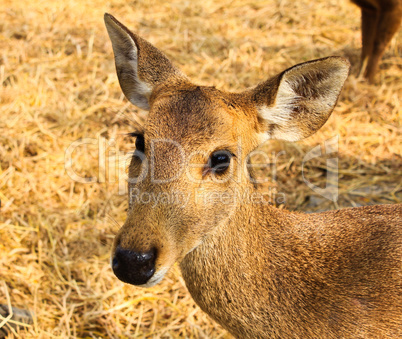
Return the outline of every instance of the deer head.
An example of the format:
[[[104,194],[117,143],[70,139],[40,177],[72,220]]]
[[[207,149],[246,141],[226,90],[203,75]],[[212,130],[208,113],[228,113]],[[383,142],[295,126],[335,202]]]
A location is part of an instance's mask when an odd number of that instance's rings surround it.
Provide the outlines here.
[[[117,75],[122,89],[128,100],[136,106],[149,111],[147,120],[141,131],[136,131],[136,149],[129,167],[129,209],[127,219],[115,239],[112,257],[112,267],[118,278],[127,283],[148,287],[158,283],[173,264],[181,260],[190,252],[213,235],[216,230],[225,226],[228,220],[237,214],[239,201],[234,197],[238,192],[253,191],[254,187],[247,169],[248,155],[259,145],[269,139],[296,141],[312,135],[327,121],[335,105],[349,70],[349,62],[339,57],[330,57],[299,64],[242,93],[228,93],[212,87],[195,85],[171,63],[166,56],[151,44],[132,32],[110,15],[106,14],[105,21],[114,51]]]

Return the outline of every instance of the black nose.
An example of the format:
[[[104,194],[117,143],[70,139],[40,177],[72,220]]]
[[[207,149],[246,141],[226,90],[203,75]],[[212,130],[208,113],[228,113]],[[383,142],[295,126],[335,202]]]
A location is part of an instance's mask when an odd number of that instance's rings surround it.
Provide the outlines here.
[[[112,267],[115,274],[121,281],[131,284],[135,285],[139,285],[146,284],[150,278],[151,278],[155,271],[156,249],[154,248],[148,252],[142,253],[138,253],[134,251],[122,248],[119,246],[117,246],[112,262]]]

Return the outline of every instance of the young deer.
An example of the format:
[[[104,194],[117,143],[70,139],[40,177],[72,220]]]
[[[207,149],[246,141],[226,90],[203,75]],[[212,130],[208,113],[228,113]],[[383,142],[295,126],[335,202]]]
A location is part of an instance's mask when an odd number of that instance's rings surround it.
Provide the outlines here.
[[[398,30],[400,26],[402,18],[402,0],[351,0],[361,8],[362,18],[362,48],[360,72],[372,83],[380,61],[386,49],[392,38]]]
[[[242,93],[229,93],[210,87],[195,85],[172,64],[163,53],[124,26],[110,15],[105,14],[105,23],[112,42],[119,82],[126,97],[134,104],[150,111],[143,132],[136,132],[136,149],[129,167],[130,206],[127,219],[115,239],[112,258],[112,267],[117,277],[124,282],[144,287],[153,286],[159,282],[174,263],[178,261],[187,286],[197,305],[237,338],[400,338],[402,334],[402,205],[367,206],[315,214],[290,213],[266,204],[258,204],[246,199],[236,199],[236,192],[251,195],[256,191],[246,167],[248,154],[267,139],[297,140],[307,137],[319,129],[330,116],[349,71],[349,63],[341,57],[330,57],[300,64]],[[187,196],[184,205],[170,197],[174,194]],[[161,198],[149,203],[149,196]]]

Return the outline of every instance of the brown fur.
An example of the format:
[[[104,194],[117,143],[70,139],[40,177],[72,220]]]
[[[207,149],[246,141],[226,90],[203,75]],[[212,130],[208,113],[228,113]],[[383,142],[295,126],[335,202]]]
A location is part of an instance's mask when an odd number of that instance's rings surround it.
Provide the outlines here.
[[[232,94],[210,87],[194,85],[171,64],[162,53],[136,36],[107,14],[105,20],[115,53],[117,71],[125,94],[134,104],[149,106],[149,116],[144,127],[145,155],[152,164],[151,173],[145,173],[146,164],[134,155],[129,170],[130,179],[142,177],[142,181],[129,183],[129,189],[155,194],[178,192],[190,195],[187,204],[163,203],[151,204],[141,201],[130,204],[127,220],[116,237],[113,252],[118,247],[138,253],[146,253],[156,248],[155,280],[145,286],[156,284],[177,260],[190,293],[204,311],[238,338],[401,338],[402,331],[402,205],[388,205],[354,208],[315,214],[302,214],[283,211],[266,204],[257,204],[251,199],[237,200],[237,193],[253,195],[256,191],[245,166],[247,155],[262,142],[271,138],[295,140],[311,135],[325,123],[335,105],[349,69],[348,61],[335,57],[317,60],[295,66],[243,93]],[[218,177],[205,170],[211,152],[224,149],[234,154],[228,172]],[[153,142],[161,139],[173,142]]]
[[[194,299],[203,310],[237,337],[242,338],[398,338],[402,335],[402,283],[401,268],[402,228],[401,205],[390,205],[347,209],[309,215],[286,212],[270,207],[260,210],[242,207],[225,227],[220,228],[182,261],[180,265],[188,288]]]
[[[380,61],[393,36],[395,35],[399,28],[402,20],[402,0],[351,0],[361,8],[362,17],[361,21],[362,27],[362,40],[361,69],[361,73],[371,82],[373,82]]]

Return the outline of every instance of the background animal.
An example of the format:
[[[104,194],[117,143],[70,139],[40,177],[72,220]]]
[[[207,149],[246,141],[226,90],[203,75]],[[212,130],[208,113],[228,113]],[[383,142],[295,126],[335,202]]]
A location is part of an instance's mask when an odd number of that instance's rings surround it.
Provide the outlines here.
[[[218,90],[214,87],[196,85],[170,63],[167,57],[151,44],[129,30],[112,16],[105,13],[105,22],[113,47],[117,73],[122,90],[130,102],[150,112],[141,132],[136,132],[136,149],[129,167],[129,208],[126,221],[115,238],[111,262],[114,273],[124,282],[149,288],[160,282],[176,261],[180,263],[182,274],[190,293],[201,308],[237,338],[400,338],[402,334],[402,205],[382,205],[345,209],[314,214],[289,213],[256,199],[258,193],[247,166],[249,154],[259,145],[269,139],[296,141],[312,135],[326,122],[334,107],[349,71],[348,60],[337,57],[329,57],[296,65],[248,90],[236,94]],[[172,195],[188,197],[185,202],[171,201],[165,197]],[[156,202],[143,196],[161,196]]]
[[[352,2],[359,6],[361,10],[362,49],[360,71],[370,82],[374,82],[374,78],[379,64],[384,53],[391,40],[398,30],[400,26],[402,18],[402,0],[352,0]]]

